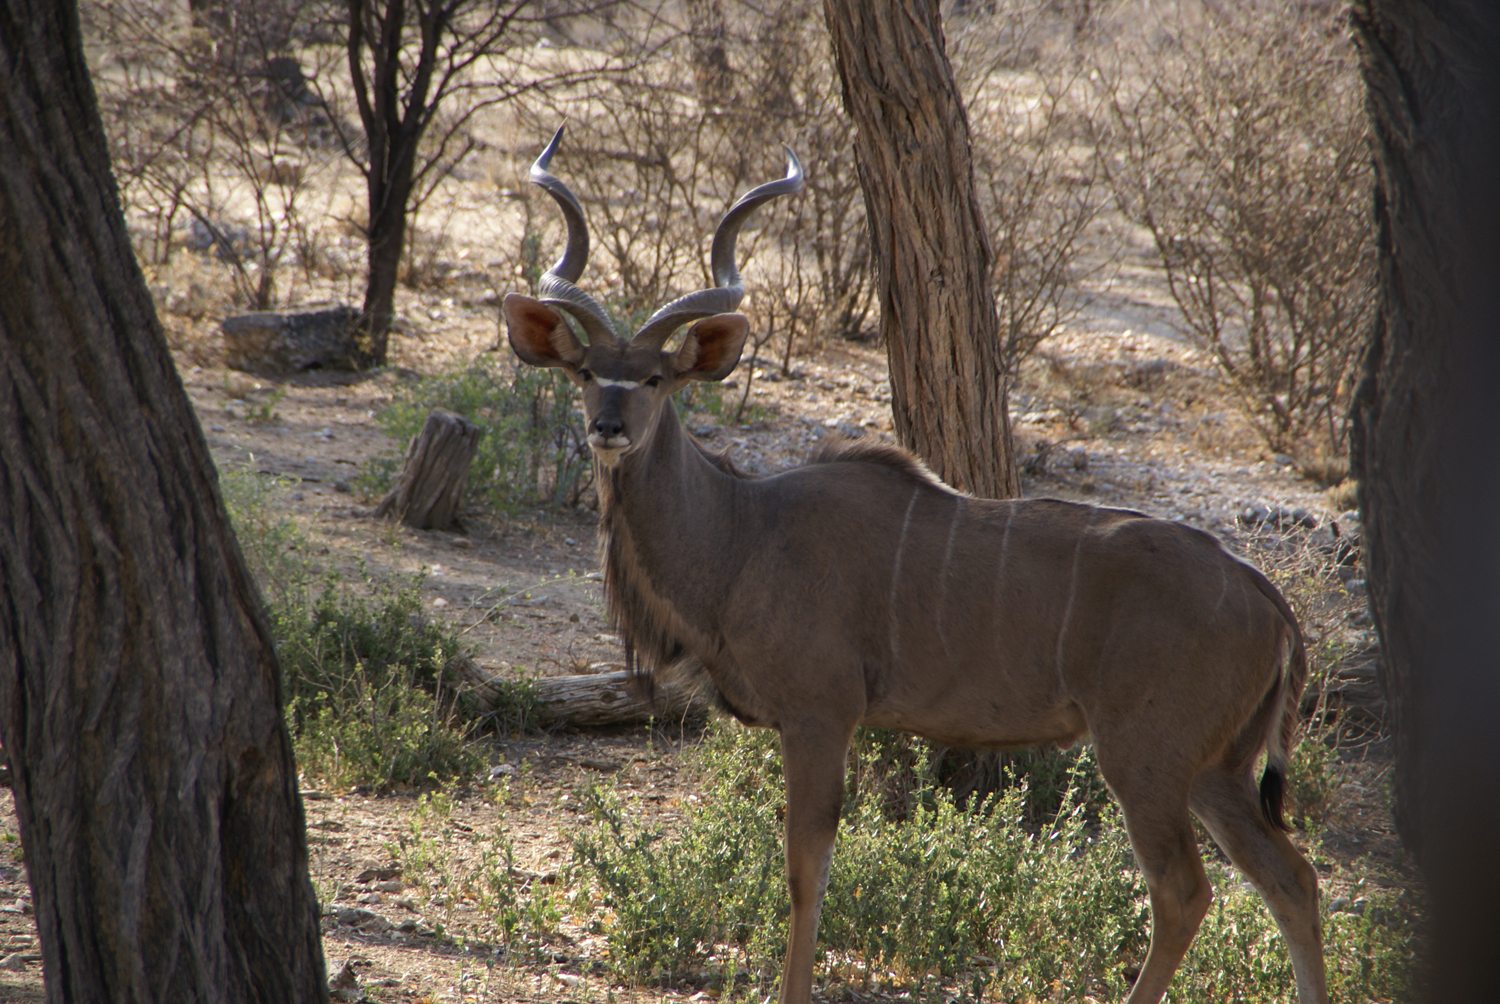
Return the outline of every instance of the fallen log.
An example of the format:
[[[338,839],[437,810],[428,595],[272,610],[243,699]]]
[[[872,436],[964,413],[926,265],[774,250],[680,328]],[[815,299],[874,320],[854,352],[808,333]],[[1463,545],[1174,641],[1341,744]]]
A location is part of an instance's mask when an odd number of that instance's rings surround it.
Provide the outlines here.
[[[672,719],[709,710],[712,704],[692,681],[658,682],[652,703],[645,703],[625,670],[598,674],[531,678],[537,724],[546,727],[569,725],[581,727],[644,723],[653,719]],[[475,717],[506,712],[514,703],[514,681],[489,674],[471,663],[460,671],[460,703]]]

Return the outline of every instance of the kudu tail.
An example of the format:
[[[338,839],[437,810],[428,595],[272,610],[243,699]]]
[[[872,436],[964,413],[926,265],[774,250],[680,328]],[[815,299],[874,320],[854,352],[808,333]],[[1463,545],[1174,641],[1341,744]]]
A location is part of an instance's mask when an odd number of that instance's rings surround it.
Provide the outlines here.
[[[1300,714],[1300,700],[1308,675],[1308,666],[1304,640],[1296,617],[1280,593],[1264,576],[1257,573],[1257,586],[1278,609],[1285,621],[1287,634],[1284,638],[1285,665],[1279,681],[1268,696],[1266,702],[1272,706],[1272,712],[1267,718],[1266,750],[1267,762],[1259,787],[1261,807],[1265,819],[1272,825],[1283,830],[1290,830],[1283,813],[1287,769],[1290,751],[1295,747]],[[1280,714],[1274,713],[1279,703]]]

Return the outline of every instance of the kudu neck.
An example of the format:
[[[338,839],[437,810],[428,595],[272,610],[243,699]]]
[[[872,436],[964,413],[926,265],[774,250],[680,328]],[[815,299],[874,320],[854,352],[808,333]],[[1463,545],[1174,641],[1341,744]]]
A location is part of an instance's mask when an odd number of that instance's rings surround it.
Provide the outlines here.
[[[660,527],[670,538],[709,536],[703,522],[717,517],[720,504],[726,502],[736,480],[712,464],[682,426],[671,402],[665,404],[649,441],[643,448],[623,458],[612,479],[609,504],[619,508],[619,514],[629,520],[637,535]]]
[[[615,469],[606,473],[601,497],[602,521],[610,540],[607,559],[614,567],[612,572],[631,580],[635,589],[648,588],[687,621],[695,621],[717,601],[716,586],[726,580],[719,575],[732,560],[733,515],[741,481],[711,463],[683,429],[671,404],[667,404],[647,445],[623,458]]]

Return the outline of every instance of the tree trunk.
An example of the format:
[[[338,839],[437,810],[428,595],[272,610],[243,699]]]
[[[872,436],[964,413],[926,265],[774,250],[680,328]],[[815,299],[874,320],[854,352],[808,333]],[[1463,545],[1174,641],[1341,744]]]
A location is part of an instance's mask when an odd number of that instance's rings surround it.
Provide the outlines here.
[[[406,238],[419,144],[441,94],[431,93],[438,60],[457,4],[427,0],[408,4],[397,0],[346,0],[349,18],[346,52],[354,93],[366,139],[369,160],[362,166],[366,179],[368,211],[368,279],[362,319],[363,366],[384,366],[388,357],[388,338],[394,318],[394,297]],[[415,50],[415,65],[402,61]]]
[[[394,514],[402,523],[417,529],[447,529],[456,523],[470,466],[483,433],[480,428],[460,415],[444,409],[433,409],[422,429],[411,441],[396,486],[378,505],[372,515],[379,518]]]
[[[225,514],[207,447],[176,372],[128,239],[83,53],[77,10],[48,0],[0,0],[0,342],[0,740],[9,756],[50,1001],[327,1001],[317,903],[308,877],[304,822],[289,739],[281,717],[279,672],[266,618]]]
[[[726,46],[728,33],[721,0],[684,0],[689,22],[688,34],[691,48],[691,62],[700,98],[709,103],[721,103],[730,96],[732,89],[732,71],[727,58]]]
[[[947,58],[936,5],[928,0],[824,0],[847,109],[857,128],[855,148],[881,287],[881,330],[889,354],[894,420],[898,437],[951,485],[983,497],[1011,497],[1018,494],[991,276],[991,254],[973,180],[967,116]]]
[[[368,279],[360,326],[360,365],[365,368],[383,366],[387,364],[389,335],[394,321],[394,300],[406,238],[408,200],[411,189],[412,158],[408,156],[392,164],[371,162],[370,171],[380,174],[367,185],[370,221],[367,233],[368,247]],[[377,150],[390,149],[388,141],[380,144],[371,143],[372,157]],[[395,172],[398,176],[390,178],[388,172]],[[404,166],[405,178],[399,176]]]
[[[1493,850],[1500,841],[1500,763],[1493,737],[1500,710],[1500,524],[1495,515],[1500,489],[1500,443],[1495,436],[1495,394],[1500,382],[1500,300],[1496,171],[1500,132],[1497,14],[1489,0],[1428,3],[1362,0],[1351,15],[1366,74],[1377,179],[1375,205],[1380,273],[1379,308],[1353,413],[1352,466],[1360,481],[1370,599],[1384,648],[1385,683],[1396,736],[1395,796],[1398,827],[1428,879],[1433,911],[1430,1000],[1478,1000],[1493,992],[1491,967],[1500,881]]]

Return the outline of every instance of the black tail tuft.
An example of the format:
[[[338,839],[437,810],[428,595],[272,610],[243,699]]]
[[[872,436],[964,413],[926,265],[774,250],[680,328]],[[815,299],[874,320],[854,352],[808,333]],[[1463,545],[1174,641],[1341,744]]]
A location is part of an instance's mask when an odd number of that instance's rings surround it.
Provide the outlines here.
[[[1291,831],[1285,820],[1283,812],[1285,789],[1285,776],[1282,768],[1272,762],[1268,762],[1259,786],[1261,808],[1265,819],[1273,826],[1284,831]]]
[[[650,669],[641,667],[634,645],[627,636],[624,642],[624,652],[628,684],[642,702],[649,706],[654,706],[656,697],[654,673]]]

